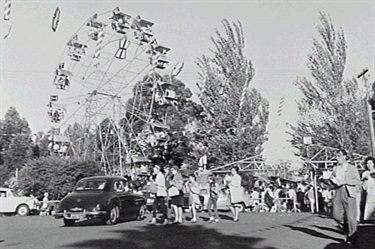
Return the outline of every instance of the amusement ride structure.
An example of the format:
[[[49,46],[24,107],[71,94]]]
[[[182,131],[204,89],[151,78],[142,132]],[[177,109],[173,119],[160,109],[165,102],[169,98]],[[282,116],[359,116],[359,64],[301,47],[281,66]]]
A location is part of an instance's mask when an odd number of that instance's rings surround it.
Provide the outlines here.
[[[144,19],[139,16],[134,17],[122,12],[117,8],[112,11],[94,15],[87,20],[69,39],[56,68],[52,91],[48,105],[48,113],[52,126],[50,149],[54,153],[61,155],[69,153],[87,159],[91,157],[100,162],[102,167],[106,174],[119,174],[124,175],[128,168],[124,165],[139,162],[150,162],[147,158],[150,148],[164,145],[168,139],[168,126],[164,124],[162,118],[155,119],[153,112],[155,105],[173,105],[179,100],[175,93],[172,79],[181,71],[183,64],[178,64],[170,74],[168,82],[164,82],[160,73],[169,65],[169,59],[167,55],[169,48],[159,45],[152,30],[154,23]],[[60,128],[65,128],[65,134],[61,133]]]

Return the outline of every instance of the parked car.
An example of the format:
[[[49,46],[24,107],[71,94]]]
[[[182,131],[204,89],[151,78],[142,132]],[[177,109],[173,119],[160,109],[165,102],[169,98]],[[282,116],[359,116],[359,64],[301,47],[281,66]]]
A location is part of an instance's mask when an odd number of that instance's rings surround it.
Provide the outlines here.
[[[74,225],[76,221],[87,219],[99,218],[104,222],[109,225],[117,223],[122,218],[136,218],[143,219],[145,214],[146,200],[143,196],[131,193],[126,191],[127,181],[125,178],[118,176],[96,176],[81,179],[75,186],[72,192],[63,198],[60,202],[58,209],[54,215],[57,218],[63,218],[64,226],[70,226]]]
[[[38,208],[39,204],[37,199],[34,197],[19,196],[13,189],[8,188],[0,187],[0,213],[15,213],[21,216],[26,216],[32,213],[34,213],[38,212]]]

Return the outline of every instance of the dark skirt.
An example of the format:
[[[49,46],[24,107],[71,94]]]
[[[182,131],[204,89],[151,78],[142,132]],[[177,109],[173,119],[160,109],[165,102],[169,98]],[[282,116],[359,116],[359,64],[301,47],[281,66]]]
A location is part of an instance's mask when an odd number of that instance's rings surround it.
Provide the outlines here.
[[[183,194],[182,190],[179,190],[179,195],[177,196],[171,197],[171,204],[174,205],[179,206],[183,206]]]

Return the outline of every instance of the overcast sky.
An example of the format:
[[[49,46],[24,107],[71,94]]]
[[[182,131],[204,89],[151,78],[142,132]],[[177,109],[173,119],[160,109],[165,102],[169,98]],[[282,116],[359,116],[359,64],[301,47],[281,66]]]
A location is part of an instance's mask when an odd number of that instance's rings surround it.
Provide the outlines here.
[[[240,21],[243,25],[246,42],[247,57],[252,60],[255,68],[255,76],[251,84],[260,91],[262,95],[270,101],[270,122],[269,126],[270,140],[265,144],[265,155],[269,160],[290,158],[291,154],[286,133],[286,123],[295,123],[296,117],[295,100],[300,97],[300,92],[292,85],[297,76],[311,78],[306,67],[308,54],[312,52],[312,37],[319,37],[314,25],[319,24],[319,10],[329,14],[335,26],[343,28],[346,37],[348,48],[345,76],[348,79],[358,74],[365,68],[369,68],[371,83],[375,78],[375,0],[361,1],[302,1],[285,0],[281,1],[127,1],[106,1],[102,0],[70,1],[63,0],[55,1],[13,1],[11,8],[10,21],[6,22],[1,18],[1,73],[0,118],[3,118],[10,106],[16,107],[22,117],[27,119],[34,133],[38,131],[47,131],[51,126],[47,114],[47,105],[51,92],[54,72],[69,39],[93,14],[106,12],[118,7],[124,12],[133,16],[138,15],[155,23],[154,32],[158,37],[159,42],[171,48],[169,55],[172,66],[181,61],[185,62],[185,67],[178,77],[195,92],[198,75],[195,60],[203,54],[210,54],[209,49],[213,47],[209,37],[215,36],[215,29],[222,30],[221,20],[225,18],[231,21]],[[51,26],[53,13],[58,6],[61,11],[61,18],[57,31],[53,33]],[[281,97],[286,97],[282,115],[277,117],[278,106]],[[9,31],[9,23],[12,27],[8,39],[2,39]],[[6,1],[1,0],[1,7]]]

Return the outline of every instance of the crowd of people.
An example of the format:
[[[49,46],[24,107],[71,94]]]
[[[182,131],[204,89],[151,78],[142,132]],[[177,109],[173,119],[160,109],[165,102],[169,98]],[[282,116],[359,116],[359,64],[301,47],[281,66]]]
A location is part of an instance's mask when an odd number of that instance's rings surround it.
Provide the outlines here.
[[[295,182],[267,181],[259,179],[254,183],[252,188],[245,190],[238,166],[233,167],[230,174],[218,175],[200,166],[197,171],[189,175],[187,180],[183,177],[179,167],[175,166],[166,168],[157,165],[153,167],[153,174],[148,180],[148,191],[154,195],[151,224],[157,224],[157,213],[160,208],[162,224],[177,223],[182,223],[188,220],[193,223],[197,222],[197,210],[202,210],[202,200],[201,192],[203,188],[208,191],[208,200],[206,208],[208,213],[207,222],[219,222],[217,202],[221,191],[226,191],[228,195],[228,207],[233,212],[233,222],[239,221],[241,208],[244,202],[244,195],[248,195],[251,199],[247,208],[247,212],[324,212],[332,216],[338,223],[345,233],[349,244],[355,244],[357,236],[357,226],[359,221],[375,220],[375,158],[367,157],[365,161],[366,170],[361,174],[355,166],[350,163],[346,150],[340,150],[337,155],[338,164],[333,169],[332,174],[317,185]],[[184,217],[184,211],[186,196],[188,196],[188,204],[190,215]]]
[[[190,221],[193,223],[197,222],[197,210],[202,210],[203,204],[201,197],[201,190],[204,189],[208,191],[207,210],[209,214],[209,222],[219,222],[217,203],[221,188],[214,175],[200,166],[197,171],[189,175],[188,180],[185,182],[180,170],[177,166],[164,169],[157,165],[153,167],[153,174],[149,179],[148,189],[150,193],[154,195],[154,201],[152,207],[152,217],[151,224],[157,224],[157,213],[159,209],[162,215],[161,220],[161,224],[169,224],[171,220],[169,216],[173,212],[174,216],[173,223],[181,223],[185,222],[183,209],[186,205],[184,196],[188,196],[188,204],[191,214]],[[224,183],[230,194],[230,203],[227,204],[234,214],[233,219],[236,223],[239,219],[239,215],[240,203],[242,202],[243,188],[241,185],[241,177],[238,173],[239,167],[232,167],[232,174],[225,176]],[[171,213],[169,209],[173,211]]]

